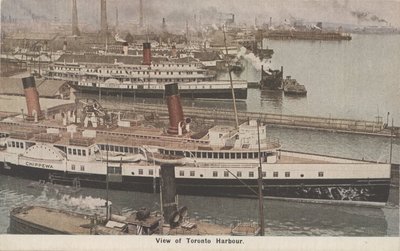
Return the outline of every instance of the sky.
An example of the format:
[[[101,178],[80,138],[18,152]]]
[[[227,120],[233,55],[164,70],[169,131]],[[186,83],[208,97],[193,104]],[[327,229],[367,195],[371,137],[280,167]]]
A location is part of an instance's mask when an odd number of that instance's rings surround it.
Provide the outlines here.
[[[235,13],[236,22],[254,24],[256,16],[259,23],[267,22],[271,16],[274,22],[281,22],[285,19],[295,18],[306,21],[317,21],[354,24],[379,25],[387,22],[393,26],[400,27],[400,0],[297,0],[169,0],[144,0],[145,21],[154,24],[161,24],[162,17],[166,18],[168,24],[184,24],[186,19],[193,19],[194,15],[201,17],[202,23],[213,22],[218,16],[218,12]],[[65,22],[71,22],[71,0],[1,0],[1,14],[6,17],[11,16],[15,18],[29,20],[32,16]],[[110,24],[115,23],[115,14],[118,7],[119,22],[137,22],[139,14],[139,0],[107,0],[108,18]],[[99,24],[100,0],[77,0],[79,21],[95,25]]]

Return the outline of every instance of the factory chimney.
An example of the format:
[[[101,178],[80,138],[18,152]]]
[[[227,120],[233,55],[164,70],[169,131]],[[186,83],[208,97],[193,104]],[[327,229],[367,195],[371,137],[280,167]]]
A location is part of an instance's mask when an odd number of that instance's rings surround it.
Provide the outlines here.
[[[174,83],[170,84],[166,84],[165,87],[165,96],[167,100],[168,111],[169,115],[169,119],[170,125],[167,131],[170,134],[176,134],[180,135],[186,132],[185,125],[184,116],[179,94],[178,89],[178,85],[177,83]]]
[[[79,36],[80,34],[80,32],[78,26],[78,22],[77,5],[77,0],[72,0],[72,35],[75,36]]]
[[[106,0],[100,0],[101,14],[101,18],[100,22],[101,26],[101,33],[104,35],[106,35],[108,31],[107,17]]]
[[[29,76],[31,77],[22,78],[23,87],[26,100],[28,113],[26,119],[29,121],[33,121],[37,122],[38,120],[42,120],[44,117],[41,111],[39,100],[39,96],[38,92],[36,88],[35,80],[33,76]]]
[[[151,44],[149,42],[145,42],[144,44],[143,42],[143,64],[146,65],[151,65]]]
[[[165,33],[166,27],[166,20],[164,17],[162,20],[162,29]]]
[[[143,22],[143,0],[140,0],[140,4],[139,9],[140,11],[139,24],[140,27],[143,27],[144,23]]]

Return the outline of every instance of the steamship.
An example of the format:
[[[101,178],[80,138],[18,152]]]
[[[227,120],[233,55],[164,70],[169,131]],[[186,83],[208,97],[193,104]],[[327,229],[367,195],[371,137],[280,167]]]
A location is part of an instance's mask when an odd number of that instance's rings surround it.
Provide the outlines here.
[[[311,154],[283,151],[279,141],[268,139],[266,126],[255,121],[248,121],[236,127],[216,125],[203,136],[190,132],[190,119],[185,119],[179,97],[177,84],[167,84],[165,92],[169,113],[169,128],[165,131],[155,128],[134,126],[118,118],[116,125],[111,123],[113,114],[101,117],[104,112],[96,114],[96,109],[86,109],[86,115],[77,119],[78,114],[73,112],[44,119],[40,126],[28,121],[43,119],[33,78],[23,79],[28,108],[27,121],[0,122],[0,131],[3,138],[0,150],[0,173],[19,176],[36,180],[45,180],[53,182],[79,182],[82,186],[105,187],[108,179],[110,188],[150,192],[159,190],[159,180],[160,164],[167,163],[175,165],[176,184],[178,194],[208,195],[238,197],[256,197],[258,175],[262,176],[264,196],[281,199],[339,203],[352,203],[382,206],[387,202],[390,185],[390,165]],[[82,125],[71,124],[65,127],[57,123],[59,119],[73,121],[83,121]],[[261,173],[257,173],[260,163],[262,167]],[[90,123],[95,128],[89,128]]]
[[[144,43],[143,48],[143,64],[139,65],[134,64],[130,65],[116,62],[114,64],[76,63],[54,63],[47,71],[46,78],[51,79],[66,80],[76,89],[80,91],[99,94],[141,97],[164,98],[164,88],[165,84],[173,82],[178,83],[180,95],[189,98],[232,99],[232,93],[231,82],[217,79],[216,73],[201,67],[201,63],[192,63],[162,62],[155,63],[151,61],[150,43]],[[236,99],[247,99],[247,82],[242,80],[235,80],[232,84]]]

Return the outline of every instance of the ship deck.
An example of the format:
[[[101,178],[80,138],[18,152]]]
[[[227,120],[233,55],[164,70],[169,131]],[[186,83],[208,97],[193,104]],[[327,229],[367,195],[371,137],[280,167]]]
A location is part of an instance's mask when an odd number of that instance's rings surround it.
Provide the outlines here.
[[[43,207],[38,207],[34,206],[36,207],[31,207],[15,214],[14,213],[14,217],[27,223],[28,224],[37,225],[60,232],[68,234],[90,234],[90,229],[81,227],[81,225],[90,224],[90,219],[82,215],[77,214],[73,213],[66,213],[58,210],[52,209],[47,209]]]

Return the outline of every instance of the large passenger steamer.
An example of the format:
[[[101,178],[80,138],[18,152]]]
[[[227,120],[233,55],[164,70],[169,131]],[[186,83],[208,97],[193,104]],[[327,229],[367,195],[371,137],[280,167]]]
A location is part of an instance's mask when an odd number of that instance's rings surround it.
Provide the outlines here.
[[[227,196],[239,197],[243,196],[256,197],[258,169],[261,160],[264,196],[279,198],[382,205],[387,202],[390,185],[390,165],[316,155],[283,151],[279,141],[268,138],[266,126],[255,121],[244,122],[238,128],[218,125],[210,129],[202,135],[193,133],[190,128],[190,119],[184,117],[179,97],[177,84],[167,84],[165,92],[170,116],[168,129],[145,128],[120,119],[111,114],[102,117],[96,116],[99,106],[95,105],[81,116],[75,111],[41,121],[40,125],[33,122],[17,120],[0,123],[2,141],[0,153],[0,173],[19,176],[36,180],[47,180],[67,183],[73,181],[85,186],[106,187],[106,176],[109,176],[110,188],[151,192],[158,190],[160,164],[166,163],[174,164],[178,194],[187,194]],[[43,119],[33,78],[25,78],[24,85],[28,107],[28,113],[24,120],[37,121]],[[69,120],[77,123],[67,125]]]

